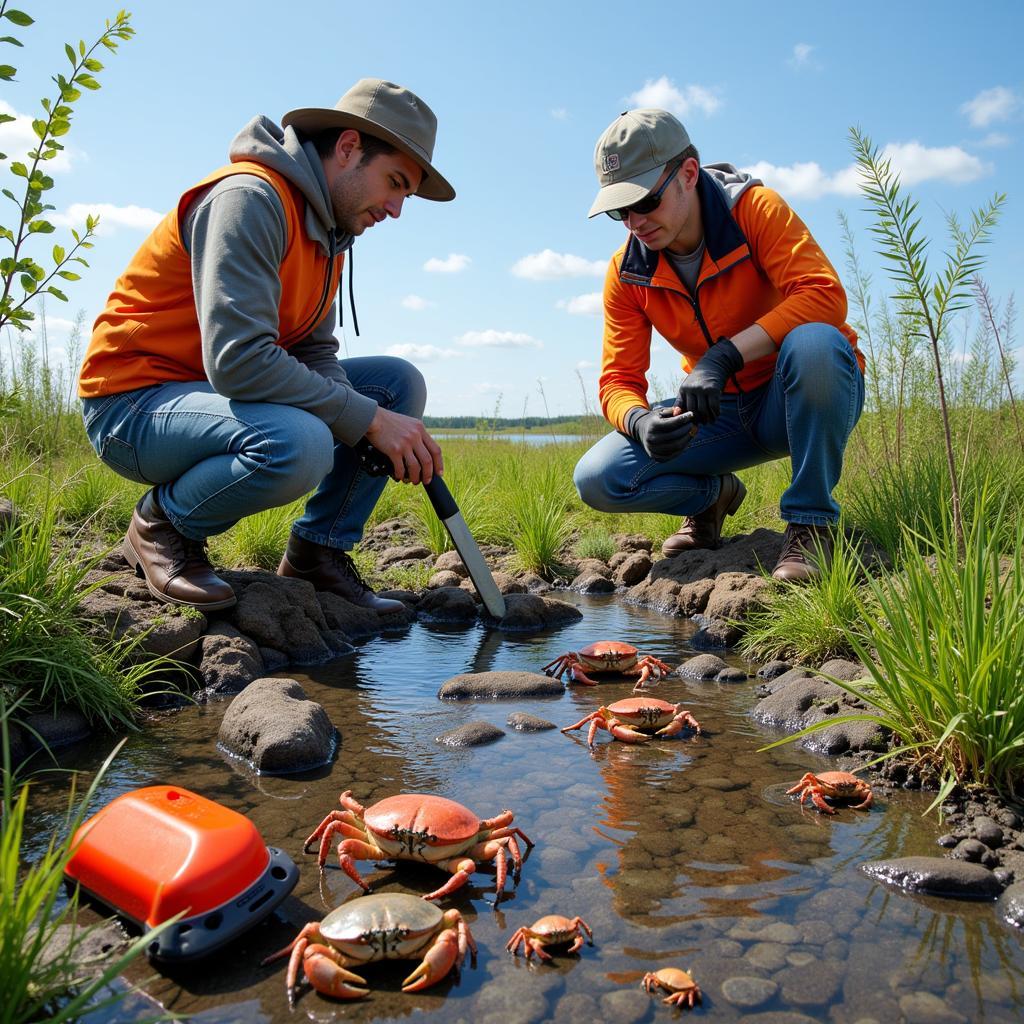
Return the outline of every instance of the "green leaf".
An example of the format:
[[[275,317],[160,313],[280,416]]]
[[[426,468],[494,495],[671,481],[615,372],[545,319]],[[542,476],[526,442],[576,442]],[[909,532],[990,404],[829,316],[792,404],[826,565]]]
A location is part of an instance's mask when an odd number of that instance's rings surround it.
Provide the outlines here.
[[[25,292],[31,292],[35,290],[36,286],[35,278],[29,274],[21,274],[20,281],[22,287]]]
[[[13,9],[4,12],[3,16],[19,27],[28,27],[34,24],[34,19],[27,14],[19,10]]]
[[[54,245],[52,252],[52,257],[55,264],[60,264],[64,261],[66,254],[65,249],[59,245]]]
[[[56,271],[58,276],[65,280],[74,281],[80,280],[80,275],[71,271],[64,270]]]
[[[53,135],[58,137],[67,133],[70,128],[70,123],[68,120],[55,118],[51,123],[50,130]]]
[[[16,119],[13,115],[5,114],[0,113],[0,124],[7,123],[16,120]]]
[[[94,58],[87,58],[84,62],[84,67],[91,72],[97,73],[103,70],[104,66],[100,61]]]
[[[46,221],[38,220],[33,220],[28,225],[28,229],[30,233],[38,233],[45,234],[54,233],[55,226]]]
[[[17,70],[14,66],[3,64],[5,65],[0,65],[0,79],[7,81],[12,81]]]
[[[28,170],[24,163],[16,161],[11,163],[10,169],[13,174],[20,177],[27,178],[28,176]]]
[[[65,52],[72,66],[77,66],[78,60],[77,56],[73,48],[70,44],[65,44]]]
[[[80,85],[92,91],[100,90],[100,84],[90,75],[85,73],[81,73],[76,76],[75,80],[76,84]]]
[[[66,295],[54,286],[50,285],[47,289],[48,292],[56,297],[62,301],[67,302],[68,300]]]
[[[23,46],[22,42],[16,38],[12,36],[7,36],[3,37],[0,37],[0,43],[7,43],[15,45],[19,47]]]
[[[32,122],[32,127],[36,136],[41,140],[46,137],[47,129],[47,123],[40,119],[34,119]]]
[[[4,188],[1,193],[11,200],[17,203],[18,201],[17,199],[11,190]]]

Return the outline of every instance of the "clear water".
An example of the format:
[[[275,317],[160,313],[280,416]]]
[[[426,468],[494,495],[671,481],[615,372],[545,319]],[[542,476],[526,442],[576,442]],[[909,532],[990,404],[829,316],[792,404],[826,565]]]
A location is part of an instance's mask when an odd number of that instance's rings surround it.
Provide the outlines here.
[[[629,683],[611,681],[546,700],[450,703],[436,700],[438,685],[460,671],[539,668],[558,654],[599,639],[622,639],[674,664],[687,657],[691,626],[606,599],[569,597],[583,606],[584,620],[572,627],[524,639],[481,630],[417,624],[402,636],[381,638],[326,666],[291,673],[326,710],[343,734],[338,756],[329,768],[295,777],[259,777],[215,747],[225,703],[166,714],[129,742],[102,786],[101,801],[148,783],[179,783],[250,816],[268,843],[284,848],[301,867],[300,884],[275,915],[211,959],[182,969],[136,965],[130,975],[164,1006],[197,1021],[394,1020],[414,1014],[423,1021],[657,1020],[674,1013],[638,985],[645,971],[673,965],[688,968],[705,992],[699,1016],[770,1023],[933,1020],[938,999],[952,1020],[995,1022],[1024,1020],[1024,954],[1019,937],[1001,924],[992,905],[906,896],[882,888],[857,870],[862,861],[896,855],[937,854],[935,820],[920,817],[928,801],[921,793],[879,792],[870,813],[842,810],[832,819],[801,808],[783,791],[807,770],[825,770],[829,763],[794,746],[758,752],[773,737],[749,718],[754,686],[666,681],[657,695],[688,704],[707,735],[629,747],[600,734],[592,753],[582,733],[518,733],[504,725],[511,711],[526,711],[566,726],[603,703],[628,695]],[[428,791],[461,801],[483,818],[511,806],[519,826],[535,841],[517,888],[495,910],[493,867],[486,866],[446,904],[462,910],[481,950],[476,966],[422,994],[404,995],[399,986],[414,965],[404,962],[365,969],[373,994],[365,1002],[337,1003],[306,990],[290,1014],[284,992],[284,960],[261,969],[260,958],[287,943],[302,925],[356,894],[356,886],[338,869],[327,870],[322,891],[313,856],[302,854],[301,843],[346,788],[365,804],[399,791]],[[513,930],[548,913],[583,916],[594,929],[595,945],[540,967],[504,951]],[[444,879],[436,869],[406,864],[399,869],[360,865],[377,890],[429,891]],[[434,743],[437,734],[474,719],[506,727],[508,735],[486,747],[453,751]],[[39,844],[58,822],[65,789],[38,790],[34,818]],[[65,762],[94,769],[108,742],[77,748]],[[127,1019],[123,1008],[103,1020]]]

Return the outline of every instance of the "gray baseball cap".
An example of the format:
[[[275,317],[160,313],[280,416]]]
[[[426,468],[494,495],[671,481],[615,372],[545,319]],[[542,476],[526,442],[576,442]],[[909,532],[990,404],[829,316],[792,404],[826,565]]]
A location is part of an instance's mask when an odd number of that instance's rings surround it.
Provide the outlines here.
[[[667,164],[691,144],[685,127],[668,111],[655,108],[642,108],[623,113],[606,129],[597,142],[594,158],[600,188],[588,215],[591,218],[607,211],[631,205],[646,196],[656,184]]]
[[[416,162],[425,173],[415,195],[431,200],[446,201],[455,198],[455,190],[431,164],[436,135],[437,119],[430,107],[409,90],[390,82],[374,78],[363,78],[340,98],[334,108],[299,108],[284,115],[281,124],[312,135],[329,128],[351,128],[374,136],[390,144]]]

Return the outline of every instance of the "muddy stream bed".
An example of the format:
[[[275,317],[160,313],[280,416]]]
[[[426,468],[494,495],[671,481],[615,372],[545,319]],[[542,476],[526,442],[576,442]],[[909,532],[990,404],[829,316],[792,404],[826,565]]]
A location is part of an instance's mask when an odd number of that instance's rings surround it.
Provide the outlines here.
[[[667,680],[655,694],[686,703],[707,734],[628,747],[600,732],[592,754],[581,733],[520,733],[505,725],[510,712],[526,711],[562,726],[629,692],[628,682],[573,688],[560,697],[519,701],[439,702],[439,684],[459,672],[514,669],[537,670],[557,655],[599,639],[622,639],[675,665],[688,656],[693,625],[603,599],[569,596],[585,613],[576,625],[529,638],[418,622],[401,635],[376,639],[328,665],[285,671],[324,707],[343,735],[335,762],[320,771],[287,777],[260,777],[216,748],[225,702],[164,714],[130,739],[101,788],[96,807],[124,791],[157,783],[180,784],[249,816],[268,843],[282,848],[300,865],[300,883],[273,916],[208,960],[172,968],[136,963],[129,976],[169,1010],[202,1022],[443,1020],[447,1023],[602,1019],[626,1024],[681,1016],[639,988],[643,972],[670,965],[687,967],[704,990],[704,1002],[691,1018],[787,1024],[804,1022],[1017,1021],[1024,1019],[1024,947],[988,904],[909,896],[881,887],[857,868],[866,859],[936,853],[937,819],[920,817],[931,798],[924,794],[878,789],[870,812],[842,809],[832,819],[802,808],[783,792],[807,770],[827,770],[831,763],[793,745],[758,753],[775,736],[750,720],[755,681],[737,685]],[[261,968],[260,958],[288,943],[301,925],[358,893],[353,881],[333,867],[320,885],[314,856],[302,854],[302,841],[347,788],[364,804],[401,791],[427,791],[461,801],[483,818],[510,806],[516,822],[534,841],[517,887],[494,909],[494,867],[488,865],[442,906],[461,909],[480,949],[477,965],[421,994],[400,993],[411,962],[372,965],[364,971],[373,994],[363,1002],[337,1003],[305,990],[289,1013],[284,987],[285,961]],[[582,916],[593,928],[595,945],[539,967],[503,948],[514,929],[550,912]],[[399,871],[362,862],[360,869],[377,891],[428,892],[444,879],[437,869],[404,864]],[[67,784],[35,786],[32,854],[61,819]],[[434,736],[474,719],[494,723],[508,733],[494,744],[471,749],[441,748]],[[94,770],[112,745],[108,739],[75,747],[61,759],[65,766]],[[153,1012],[137,1000],[91,1020],[126,1020]]]

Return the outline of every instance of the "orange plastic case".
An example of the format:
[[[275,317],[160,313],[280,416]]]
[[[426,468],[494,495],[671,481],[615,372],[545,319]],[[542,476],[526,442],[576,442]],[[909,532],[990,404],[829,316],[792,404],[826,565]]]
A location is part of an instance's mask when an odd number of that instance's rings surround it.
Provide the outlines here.
[[[140,926],[155,927],[179,913],[186,915],[150,944],[149,954],[157,959],[182,960],[205,956],[269,914],[295,886],[299,871],[285,852],[265,845],[255,825],[241,814],[179,786],[151,786],[119,796],[86,821],[74,835],[75,848],[65,875],[93,896]]]

